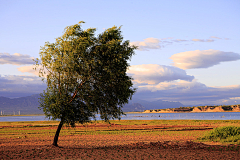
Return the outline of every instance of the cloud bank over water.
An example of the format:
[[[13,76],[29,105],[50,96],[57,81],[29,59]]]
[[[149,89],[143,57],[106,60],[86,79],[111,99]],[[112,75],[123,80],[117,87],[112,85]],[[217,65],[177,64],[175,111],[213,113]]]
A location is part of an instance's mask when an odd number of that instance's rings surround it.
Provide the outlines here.
[[[176,67],[153,64],[145,64],[141,65],[134,65],[130,67],[127,73],[134,79],[133,81],[134,85],[137,89],[137,92],[135,93],[135,97],[146,100],[158,100],[158,99],[170,101],[178,101],[186,105],[211,104],[216,104],[216,105],[232,103],[235,97],[239,97],[240,93],[240,85],[230,86],[215,87],[211,87],[199,82],[192,76],[187,74],[185,70]],[[240,100],[235,100],[236,102],[240,102]]]
[[[30,55],[25,55],[17,53],[12,54],[12,55],[8,53],[0,53],[0,65],[5,64],[19,65],[34,64],[34,63],[33,59],[35,58],[28,56]]]
[[[43,83],[40,77],[32,76],[16,76],[10,75],[3,77],[0,74],[0,96],[8,97],[11,98],[20,97],[29,96],[33,94],[38,94],[43,92],[43,90],[45,90],[47,86],[45,83]]]
[[[164,82],[154,85],[144,85],[138,86],[138,90],[135,96],[146,100],[158,100],[158,99],[170,101],[178,101],[184,104],[185,105],[193,105],[210,104],[219,105],[232,103],[234,98],[234,100],[235,104],[239,104],[240,100],[235,98],[240,96],[240,85],[231,86],[219,87],[210,87],[203,84],[194,79],[192,82],[182,80],[178,81]]]

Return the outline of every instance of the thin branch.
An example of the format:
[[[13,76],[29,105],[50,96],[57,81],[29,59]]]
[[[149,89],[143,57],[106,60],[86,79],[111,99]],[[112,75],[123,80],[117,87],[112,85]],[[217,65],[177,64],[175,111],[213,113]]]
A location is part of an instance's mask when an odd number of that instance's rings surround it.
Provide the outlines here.
[[[87,80],[83,81],[82,80],[81,85],[80,83],[73,95],[70,101],[68,102],[71,103],[73,101],[77,94],[78,90],[86,81]]]

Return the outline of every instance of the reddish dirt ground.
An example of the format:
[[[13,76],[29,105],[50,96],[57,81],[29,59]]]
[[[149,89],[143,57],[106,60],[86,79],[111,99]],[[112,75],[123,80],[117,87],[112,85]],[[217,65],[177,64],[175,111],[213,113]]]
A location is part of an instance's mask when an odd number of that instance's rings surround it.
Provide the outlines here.
[[[240,146],[232,145],[225,146],[214,143],[207,144],[201,143],[195,143],[196,137],[183,137],[163,136],[153,135],[149,136],[143,135],[73,135],[61,136],[60,133],[59,142],[59,147],[55,147],[50,145],[53,139],[53,136],[30,137],[6,139],[0,139],[0,159],[60,159],[58,160],[67,159],[119,159],[233,159],[240,160]],[[143,129],[160,128],[164,126],[123,126],[114,125],[117,129]],[[183,128],[187,126],[175,126],[178,128]],[[106,125],[101,126],[106,128]]]

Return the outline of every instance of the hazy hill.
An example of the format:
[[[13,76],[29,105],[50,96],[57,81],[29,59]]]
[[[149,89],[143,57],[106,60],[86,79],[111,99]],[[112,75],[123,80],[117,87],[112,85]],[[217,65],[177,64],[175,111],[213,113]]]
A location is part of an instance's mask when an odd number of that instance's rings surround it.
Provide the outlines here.
[[[38,109],[39,105],[39,99],[37,99],[41,96],[37,94],[34,95],[25,97],[16,98],[12,99],[4,97],[0,97],[0,114],[4,112],[5,116],[7,114],[15,114],[19,114],[19,110],[21,114],[43,114],[43,112],[42,111]],[[184,105],[178,102],[171,102],[159,100],[157,101],[151,102],[134,98],[133,100],[129,101],[129,103],[124,106],[122,110],[124,111],[122,112],[141,112],[145,110],[155,109],[174,108],[175,108],[183,106]]]
[[[15,114],[19,114],[19,110],[21,114],[43,114],[43,112],[42,111],[38,109],[39,105],[38,98],[41,96],[37,94],[34,95],[25,97],[16,98],[12,99],[4,97],[0,97],[0,114],[2,110],[2,113],[3,111],[5,115],[8,114],[14,114],[15,111]]]
[[[138,98],[133,98],[129,103],[129,104],[134,103],[138,103],[142,105],[145,109],[145,110],[156,109],[160,109],[173,108],[184,107],[184,105],[182,103],[178,102],[172,102],[159,100],[151,102],[143,100],[137,99]]]
[[[123,112],[143,112],[145,109],[146,111],[145,106],[144,108],[141,104],[137,103],[133,103],[131,104],[129,103],[127,104],[122,108]]]

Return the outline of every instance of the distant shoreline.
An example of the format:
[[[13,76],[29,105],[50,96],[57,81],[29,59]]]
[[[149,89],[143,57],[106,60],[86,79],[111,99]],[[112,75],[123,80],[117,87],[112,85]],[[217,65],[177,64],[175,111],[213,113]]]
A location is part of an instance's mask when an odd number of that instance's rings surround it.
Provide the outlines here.
[[[218,113],[218,111],[203,111],[199,112],[140,112],[145,114],[146,113]],[[240,112],[240,111],[221,111],[224,112]],[[220,113],[220,112],[219,111],[219,113]]]
[[[157,109],[145,110],[144,113],[201,113],[218,112],[240,112],[240,105],[234,105],[230,106],[208,106],[186,107],[175,108],[161,109]]]
[[[171,111],[167,112],[169,111],[163,112],[163,111],[161,112],[124,112],[124,114],[141,114],[152,113],[150,114],[155,113],[216,113],[221,111],[207,111],[193,112],[175,112]],[[22,116],[46,116],[43,114],[28,114],[26,115],[0,115],[0,117],[4,117],[15,116],[15,117]],[[240,111],[222,111],[223,113],[226,112],[240,112]]]
[[[212,113],[209,111],[202,111],[200,112],[125,112],[125,114],[142,114],[145,113],[143,114],[150,113]],[[240,112],[240,111],[221,111],[224,112]],[[216,112],[217,114],[217,111],[211,111],[215,113]]]
[[[13,116],[46,116],[43,114],[27,114],[25,115],[0,115],[0,117],[4,117]]]

